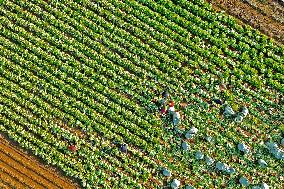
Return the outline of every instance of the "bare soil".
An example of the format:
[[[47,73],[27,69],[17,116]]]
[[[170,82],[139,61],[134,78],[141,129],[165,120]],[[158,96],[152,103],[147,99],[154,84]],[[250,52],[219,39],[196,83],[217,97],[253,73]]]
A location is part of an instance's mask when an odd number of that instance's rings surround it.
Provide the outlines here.
[[[212,4],[213,8],[218,11],[224,10],[227,13],[235,17],[237,17],[240,24],[250,24],[253,28],[257,29],[266,35],[274,39],[278,44],[284,44],[284,3],[282,4],[280,0],[206,0]]]
[[[9,140],[7,136],[2,133],[0,135],[0,181],[1,185],[3,185],[9,188],[48,188],[52,189],[61,188],[66,188],[71,189],[80,188],[80,186],[73,180],[64,176],[62,172],[50,166],[44,166],[43,162],[38,158],[18,147],[20,146]]]

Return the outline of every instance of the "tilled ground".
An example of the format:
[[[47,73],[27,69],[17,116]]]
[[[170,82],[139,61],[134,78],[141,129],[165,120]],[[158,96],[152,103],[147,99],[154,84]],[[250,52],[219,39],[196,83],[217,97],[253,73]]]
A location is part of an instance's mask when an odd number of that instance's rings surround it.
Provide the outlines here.
[[[74,188],[79,188],[78,184],[74,184],[68,179],[63,176],[60,176],[60,173],[45,167],[38,161],[36,159],[17,148],[13,145],[4,137],[0,135],[0,188],[21,188],[19,189],[28,188],[48,188],[52,189],[61,188],[66,188],[70,189]]]
[[[249,24],[254,28],[259,30],[265,34],[275,39],[275,41],[281,43],[279,44],[284,44],[284,2],[283,5],[280,1],[274,0],[262,0],[264,1],[256,0],[206,0],[211,3],[215,9],[219,11],[224,10],[229,14],[238,18],[243,22]]]

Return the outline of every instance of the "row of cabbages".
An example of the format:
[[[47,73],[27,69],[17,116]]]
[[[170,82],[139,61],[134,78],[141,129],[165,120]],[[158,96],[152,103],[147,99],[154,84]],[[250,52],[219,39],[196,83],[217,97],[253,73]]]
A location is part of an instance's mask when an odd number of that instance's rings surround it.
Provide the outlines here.
[[[247,116],[249,112],[247,108],[245,107],[243,107],[241,112],[235,113],[231,106],[227,105],[226,105],[224,110],[224,114],[226,117],[230,117],[233,116],[235,121],[238,122],[242,122],[243,119]],[[271,142],[267,142],[266,145],[269,150],[270,153],[274,155],[274,157],[280,160],[283,160],[284,158],[284,154],[283,150],[280,149],[276,143]],[[239,144],[238,145],[238,149],[246,154],[250,152],[250,151],[249,147],[241,143]],[[284,147],[284,137],[281,141],[281,145],[283,145]]]
[[[230,107],[232,106],[226,105],[224,111],[224,113],[223,113],[226,117],[230,117],[233,116],[235,121],[236,122],[240,123],[248,114],[249,112],[247,108],[245,107],[243,107],[241,112],[235,113],[235,111]]]
[[[269,152],[273,154],[277,159],[284,159],[284,155],[283,151],[279,148],[277,144],[272,142],[267,142],[266,145],[269,150]],[[217,163],[216,161],[215,167],[216,171],[218,171],[229,174],[235,174],[236,170],[233,168],[222,162],[218,161]],[[201,151],[197,151],[195,154],[195,158],[198,160],[202,160],[204,159],[208,166],[209,165],[213,165],[214,161],[214,159],[208,156],[204,156],[204,155]],[[198,131],[198,129],[194,127],[192,127],[185,135],[186,140],[187,139],[191,139],[195,137]],[[251,152],[250,148],[246,145],[240,142],[237,146],[239,150],[243,152],[245,154],[247,154]],[[250,185],[250,183],[247,178],[243,177],[240,177],[239,182],[241,185],[246,186]],[[262,183],[260,184],[252,187],[255,189],[268,189],[269,187],[266,183]],[[180,181],[176,179],[174,179],[171,184],[171,188],[177,189],[180,185]],[[190,146],[185,141],[181,143],[181,148],[185,151],[189,150]],[[259,165],[264,168],[267,167],[267,163],[262,159],[259,159],[258,162]],[[169,177],[171,176],[171,172],[167,169],[163,169],[163,175]],[[207,135],[206,139],[209,143],[213,140],[212,137],[208,136]],[[248,113],[247,109],[243,109],[244,113],[242,113],[245,117]],[[191,189],[195,188],[194,187],[189,185],[185,187],[189,189]],[[281,141],[281,145],[284,146],[284,137]],[[227,109],[227,111],[231,111],[229,110]]]
[[[278,147],[277,143],[271,142],[266,142],[266,144],[265,142],[266,146],[271,154],[275,156],[274,157],[280,160],[283,160],[284,158],[284,151]],[[281,141],[281,145],[284,146],[284,137]]]
[[[250,183],[248,179],[244,177],[241,177],[239,180],[239,181],[241,185],[246,187],[250,185]],[[255,189],[269,189],[269,186],[265,183],[263,181],[263,183],[256,185],[251,188]]]

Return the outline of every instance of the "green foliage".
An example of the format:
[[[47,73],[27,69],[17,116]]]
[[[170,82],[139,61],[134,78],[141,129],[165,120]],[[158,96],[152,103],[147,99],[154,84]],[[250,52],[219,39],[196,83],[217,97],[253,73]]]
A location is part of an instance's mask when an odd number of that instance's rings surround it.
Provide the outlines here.
[[[178,179],[185,179],[183,175],[189,175],[198,187],[211,188],[213,183],[218,187],[224,185],[237,188],[236,175],[230,176],[229,180],[218,173],[214,176],[203,176],[204,169],[210,169],[201,161],[195,161],[193,152],[200,151],[218,161],[223,161],[233,166],[240,175],[254,175],[258,170],[262,178],[269,180],[269,175],[281,170],[282,163],[272,158],[270,169],[260,171],[255,164],[249,163],[245,166],[234,161],[232,156],[240,156],[233,145],[238,142],[251,143],[255,133],[254,150],[263,151],[262,156],[269,157],[261,144],[267,130],[264,125],[272,126],[276,124],[264,112],[271,108],[282,111],[275,100],[280,98],[283,91],[283,48],[274,44],[266,37],[251,28],[238,25],[232,17],[213,11],[210,5],[203,0],[157,1],[149,0],[127,1],[103,0],[94,2],[87,0],[64,3],[57,1],[4,1],[4,6],[0,6],[1,17],[0,44],[0,130],[48,163],[57,166],[67,174],[80,180],[83,187],[91,188],[115,186],[123,188],[145,185],[156,189],[169,180],[160,176],[160,167],[167,167]],[[183,118],[180,125],[180,132],[163,129],[171,123],[164,117],[160,117],[159,107],[150,101],[167,87]],[[239,125],[223,117],[222,106],[211,102],[216,97],[230,104],[236,113],[245,104],[249,105],[250,115]],[[184,139],[184,133],[193,126],[198,127],[199,135],[188,141],[191,150],[181,153],[180,146]],[[204,142],[203,135],[209,135],[216,139],[217,145]],[[128,154],[121,153],[118,146],[124,143],[128,143]],[[78,150],[75,154],[68,150],[69,143],[76,143]],[[274,129],[274,138],[283,132],[283,124]],[[253,135],[247,138],[240,130],[244,130]],[[279,187],[279,181],[273,180],[271,184]],[[180,102],[184,102],[188,105],[182,109]],[[247,160],[252,162],[253,157],[248,155]],[[151,182],[159,177],[159,182]]]

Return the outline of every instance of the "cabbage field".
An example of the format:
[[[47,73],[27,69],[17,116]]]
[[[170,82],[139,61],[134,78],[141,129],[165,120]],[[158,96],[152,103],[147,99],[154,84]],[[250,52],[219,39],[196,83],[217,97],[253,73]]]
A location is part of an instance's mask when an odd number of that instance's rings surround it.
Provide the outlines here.
[[[47,164],[55,166],[78,181],[82,188],[240,188],[284,188],[284,47],[277,44],[271,39],[249,26],[239,25],[235,19],[222,12],[215,12],[209,3],[203,0],[101,0],[97,1],[85,0],[32,0],[28,1],[4,0],[0,6],[0,132],[8,135],[10,139],[43,160]],[[169,98],[174,101],[174,108],[180,112],[180,122],[175,128],[166,115],[162,116],[156,101],[162,100],[162,92],[167,89],[170,94]],[[122,144],[127,144],[127,152],[122,152],[120,148]],[[76,145],[76,149],[69,150],[70,145]]]

